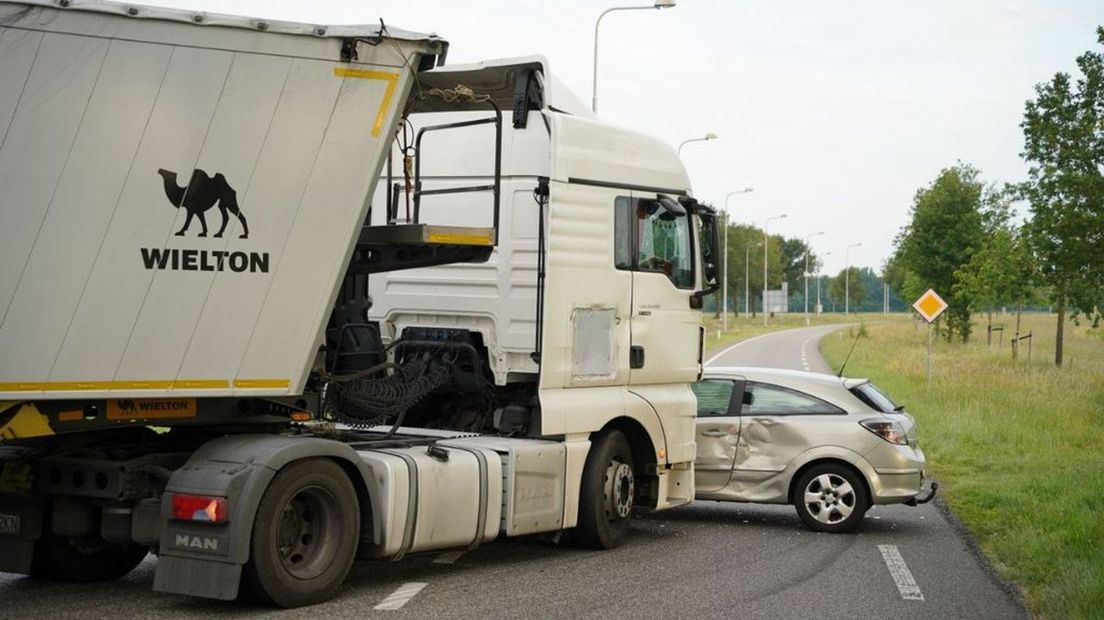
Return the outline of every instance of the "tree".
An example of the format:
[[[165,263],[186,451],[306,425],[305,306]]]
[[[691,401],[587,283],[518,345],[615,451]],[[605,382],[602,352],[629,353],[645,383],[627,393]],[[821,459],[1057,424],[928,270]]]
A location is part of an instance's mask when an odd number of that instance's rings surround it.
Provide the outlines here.
[[[928,288],[934,288],[948,303],[945,337],[949,340],[957,333],[963,341],[968,340],[970,332],[971,301],[966,290],[954,292],[955,273],[969,261],[981,243],[983,236],[981,208],[984,190],[978,170],[967,164],[960,163],[942,171],[932,184],[917,191],[910,214],[911,219],[895,240],[895,252],[888,269],[900,290],[909,298],[915,298]]]
[[[1029,164],[1029,180],[1020,186],[1021,195],[1029,202],[1032,218],[1025,227],[1028,240],[1039,261],[1039,276],[1050,288],[1051,300],[1058,308],[1055,364],[1061,366],[1063,359],[1064,324],[1067,312],[1089,314],[1095,323],[1100,319],[1100,307],[1104,294],[1104,183],[1104,53],[1087,51],[1076,59],[1081,76],[1073,83],[1069,74],[1058,72],[1050,82],[1036,85],[1036,99],[1026,102],[1022,126],[1025,142],[1023,157]],[[1104,27],[1097,27],[1098,44],[1104,45]]]
[[[830,289],[832,299],[843,309],[848,304],[851,311],[856,311],[865,299],[867,294],[867,288],[859,268],[853,266],[839,272],[837,276],[831,280]]]
[[[1016,304],[1021,307],[1024,301],[1034,299],[1034,288],[1033,284],[1035,267],[1032,254],[1022,230],[1013,223],[1013,213],[1008,203],[1009,192],[990,192],[989,203],[982,211],[984,233],[981,244],[970,260],[956,271],[953,290],[958,297],[968,299],[977,307],[986,307],[989,327],[992,323],[992,310],[994,306],[1005,304]]]
[[[755,301],[761,297],[763,274],[763,230],[752,225],[734,223],[729,225],[728,258],[727,262],[729,269],[727,276],[729,303],[729,310],[737,313],[744,308],[745,273],[748,277],[746,283],[753,301],[748,305],[754,312],[756,307]],[[769,281],[773,284],[781,280],[782,272],[781,237],[771,235],[768,250]],[[745,259],[747,259],[750,267],[746,270]]]

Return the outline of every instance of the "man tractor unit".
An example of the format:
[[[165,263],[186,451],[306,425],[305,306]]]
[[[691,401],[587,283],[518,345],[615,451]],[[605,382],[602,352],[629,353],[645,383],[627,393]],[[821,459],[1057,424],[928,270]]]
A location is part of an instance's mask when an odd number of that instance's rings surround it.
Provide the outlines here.
[[[579,544],[605,549],[623,541],[632,508],[663,509],[692,501],[696,401],[689,387],[702,371],[701,297],[716,288],[716,224],[713,210],[691,198],[688,178],[671,146],[602,122],[555,80],[540,57],[444,67],[446,41],[386,26],[324,26],[77,0],[0,2],[0,570],[76,582],[120,577],[155,552],[154,590],[223,600],[247,592],[278,606],[308,605],[334,595],[356,557],[390,560],[430,550],[472,548],[499,537],[568,533]]]

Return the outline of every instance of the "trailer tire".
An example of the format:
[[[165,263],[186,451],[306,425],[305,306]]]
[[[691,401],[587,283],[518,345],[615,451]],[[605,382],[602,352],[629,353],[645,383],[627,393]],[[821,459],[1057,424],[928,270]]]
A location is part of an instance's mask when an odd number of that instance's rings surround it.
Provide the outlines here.
[[[331,598],[344,581],[352,565],[358,545],[360,516],[358,498],[352,483],[341,467],[328,459],[306,459],[289,465],[277,473],[263,495],[254,522],[250,548],[251,555],[243,574],[244,584],[259,602],[285,608],[309,605]]]
[[[128,574],[144,560],[149,548],[139,545],[110,543],[97,538],[75,539],[44,530],[36,545],[30,573],[36,578],[69,582],[89,582],[113,580]]]
[[[626,537],[635,494],[635,476],[631,446],[623,433],[618,430],[609,430],[599,435],[594,441],[585,463],[581,485],[578,520],[573,539],[582,545],[597,549],[607,549],[619,546]]]

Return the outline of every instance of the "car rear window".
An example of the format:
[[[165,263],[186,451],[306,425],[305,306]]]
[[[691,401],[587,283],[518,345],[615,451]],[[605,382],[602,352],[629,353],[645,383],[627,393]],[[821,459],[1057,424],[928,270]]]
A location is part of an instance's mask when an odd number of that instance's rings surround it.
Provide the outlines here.
[[[851,389],[851,392],[860,400],[873,409],[885,413],[893,413],[898,411],[898,405],[883,392],[870,383],[866,383]]]

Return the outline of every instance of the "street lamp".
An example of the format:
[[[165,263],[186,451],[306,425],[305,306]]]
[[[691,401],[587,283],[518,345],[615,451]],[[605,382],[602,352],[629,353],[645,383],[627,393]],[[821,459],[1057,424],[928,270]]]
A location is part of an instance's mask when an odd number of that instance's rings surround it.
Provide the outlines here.
[[[750,298],[749,279],[749,264],[750,250],[758,247],[762,245],[761,243],[756,243],[756,244],[748,246],[745,253],[745,314],[750,314],[749,303]]]
[[[787,214],[780,214],[780,215],[769,217],[764,224],[764,271],[763,294],[762,298],[763,304],[763,310],[764,326],[768,326],[768,319],[769,313],[767,309],[768,275],[768,253],[769,243],[768,228],[771,221],[777,219],[784,219],[788,217]]]
[[[715,140],[718,136],[712,132],[708,132],[702,137],[698,138],[694,138],[685,140],[680,143],[677,149],[677,155],[681,158],[681,149],[687,144],[693,142]]]
[[[822,307],[821,302],[820,289],[821,279],[820,264],[817,267],[817,285],[816,294],[817,298],[816,305],[816,312],[818,316],[821,314]],[[829,251],[824,254],[825,257],[829,256],[833,253]]]
[[[675,0],[655,0],[653,5],[617,7],[610,8],[602,12],[599,16],[595,25],[594,42],[593,65],[592,98],[592,111],[597,114],[597,84],[598,62],[598,43],[599,27],[603,17],[607,14],[614,11],[673,8],[676,4]]]
[[[752,187],[748,187],[743,189],[730,192],[726,195],[724,203],[725,211],[724,226],[725,224],[724,247],[724,261],[722,284],[722,295],[723,331],[727,333],[727,284],[728,262],[728,239],[729,219],[728,202],[731,197],[735,195],[744,194],[754,191]]]
[[[847,246],[845,250],[845,316],[849,315],[849,270],[850,266],[849,261],[849,252],[851,248],[862,246],[861,241]]]
[[[805,320],[807,327],[810,323],[808,304],[808,288],[809,266],[809,257],[810,241],[812,237],[824,235],[825,231],[819,231],[819,232],[808,235],[805,242],[805,257],[804,280],[804,308]]]

